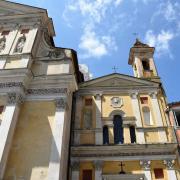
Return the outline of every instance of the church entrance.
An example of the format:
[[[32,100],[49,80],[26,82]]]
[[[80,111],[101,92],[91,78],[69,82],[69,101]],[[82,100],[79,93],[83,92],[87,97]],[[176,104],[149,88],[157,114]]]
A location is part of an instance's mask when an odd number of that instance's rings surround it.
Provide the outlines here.
[[[122,117],[119,115],[115,115],[113,120],[114,128],[114,143],[117,144],[123,144],[124,142],[123,132],[122,121]]]

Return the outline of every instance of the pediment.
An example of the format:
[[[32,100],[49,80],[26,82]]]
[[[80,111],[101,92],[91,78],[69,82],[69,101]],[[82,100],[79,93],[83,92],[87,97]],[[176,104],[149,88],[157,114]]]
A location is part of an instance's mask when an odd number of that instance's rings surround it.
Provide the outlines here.
[[[131,87],[148,87],[146,86],[153,87],[157,87],[158,85],[159,84],[151,81],[150,81],[137,78],[130,76],[119,74],[110,74],[112,75],[105,76],[92,80],[85,82],[80,85],[81,88],[86,87],[92,88],[99,87],[101,88],[105,87],[109,88],[114,87],[126,88]]]
[[[5,1],[0,1],[0,14],[1,18],[3,16],[20,15],[22,14],[33,13],[43,12],[46,10],[39,8],[30,6],[16,3]]]

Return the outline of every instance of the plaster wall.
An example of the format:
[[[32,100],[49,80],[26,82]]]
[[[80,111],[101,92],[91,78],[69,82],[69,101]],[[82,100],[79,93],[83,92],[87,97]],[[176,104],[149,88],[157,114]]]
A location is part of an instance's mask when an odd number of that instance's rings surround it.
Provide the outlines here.
[[[47,179],[48,167],[49,166],[50,150],[52,139],[52,127],[54,120],[55,111],[55,107],[54,102],[48,102],[42,101],[44,102],[26,102],[22,105],[15,132],[10,152],[7,165],[4,180],[12,177],[16,179],[39,180],[43,180]]]
[[[109,117],[109,116],[111,113],[112,112],[115,110],[120,110],[124,112],[126,116],[133,116],[133,111],[132,107],[131,98],[130,96],[126,96],[112,95],[114,96],[110,95],[105,95],[104,97],[103,95],[102,106],[102,117]],[[123,106],[119,108],[114,108],[111,104],[111,98],[113,97],[118,97],[123,99]]]

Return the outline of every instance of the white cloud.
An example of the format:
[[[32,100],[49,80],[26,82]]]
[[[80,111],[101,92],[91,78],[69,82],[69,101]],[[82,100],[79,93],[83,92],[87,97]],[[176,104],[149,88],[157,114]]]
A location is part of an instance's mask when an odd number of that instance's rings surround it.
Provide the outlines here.
[[[155,46],[156,47],[157,55],[159,56],[163,54],[169,54],[170,58],[171,56],[169,44],[170,42],[175,36],[172,32],[168,31],[166,31],[162,30],[158,35],[154,34],[152,30],[148,30],[146,33],[145,37],[145,41],[151,46]]]
[[[165,2],[160,3],[158,7],[158,8],[157,12],[156,10],[151,19],[151,23],[152,22],[157,19],[159,20],[160,19],[156,17],[162,17],[169,22],[175,21],[179,19],[180,15],[179,13],[180,9],[180,4],[176,2],[172,3],[174,2],[169,1],[165,1]]]
[[[80,55],[80,57],[85,59],[86,58],[94,57],[95,58],[99,58],[103,56],[108,54],[108,50],[109,50],[113,48],[115,49],[113,50],[117,50],[117,47],[115,42],[113,38],[114,37],[108,36],[99,36],[92,30],[89,30],[85,31],[81,38],[81,41],[79,45],[79,48],[83,50],[83,54]]]
[[[94,58],[100,58],[111,53],[111,51],[117,50],[117,46],[113,35],[116,24],[113,24],[111,28],[107,29],[102,29],[101,27],[100,33],[98,27],[103,25],[106,20],[108,14],[109,16],[108,11],[109,11],[113,10],[110,8],[115,8],[121,4],[122,4],[123,0],[92,0],[94,1],[88,0],[70,0],[70,2],[67,6],[64,12],[68,11],[72,12],[79,11],[83,21],[82,24],[83,33],[82,33],[79,44],[80,52],[80,58],[84,59],[93,57]],[[64,19],[68,22],[66,23],[70,24],[66,16],[64,16]]]
[[[115,6],[119,6],[123,1],[124,0],[116,0],[115,2]]]
[[[79,69],[83,74],[84,76],[84,80],[87,81],[92,79],[93,78],[93,74],[89,72],[89,69],[87,65],[85,64],[79,64]]]

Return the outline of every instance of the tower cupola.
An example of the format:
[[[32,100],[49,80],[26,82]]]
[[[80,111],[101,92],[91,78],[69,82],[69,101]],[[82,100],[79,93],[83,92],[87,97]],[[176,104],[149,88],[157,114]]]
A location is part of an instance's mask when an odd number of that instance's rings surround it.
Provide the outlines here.
[[[130,50],[129,59],[128,64],[132,65],[134,73],[134,76],[140,78],[144,78],[151,79],[155,80],[155,79],[159,80],[159,79],[156,67],[154,62],[154,58],[153,57],[155,48],[143,43],[138,39],[136,39],[136,41],[134,45]]]

